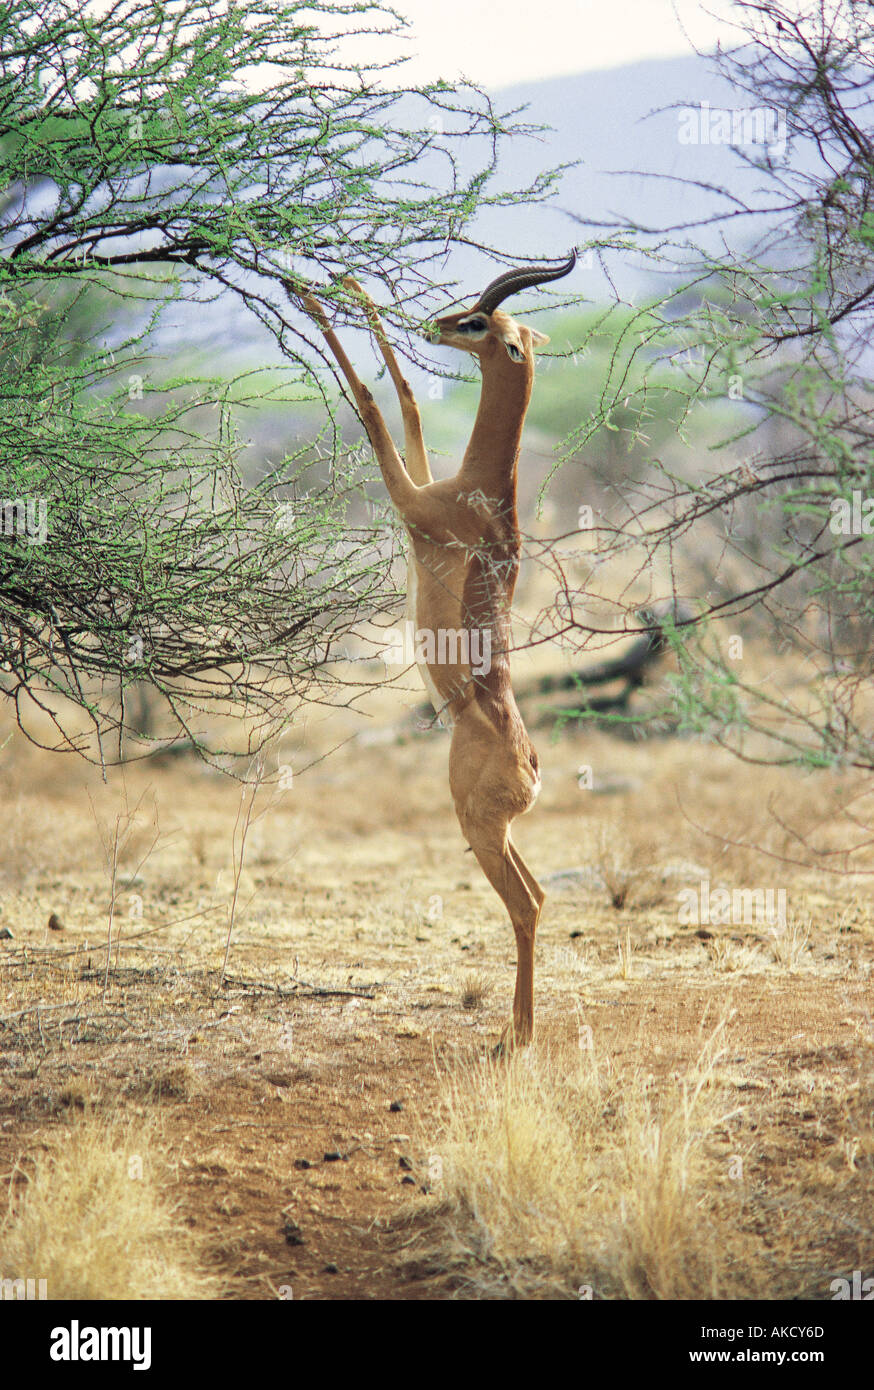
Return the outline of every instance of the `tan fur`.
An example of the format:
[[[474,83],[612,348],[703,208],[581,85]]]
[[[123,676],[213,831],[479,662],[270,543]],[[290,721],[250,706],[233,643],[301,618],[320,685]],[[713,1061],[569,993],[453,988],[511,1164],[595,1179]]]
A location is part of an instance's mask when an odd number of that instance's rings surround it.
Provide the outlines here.
[[[404,424],[406,464],[402,461],[369,391],[361,384],[316,299],[302,295],[303,305],[318,324],[351,390],[392,499],[410,534],[416,626],[431,632],[473,630],[491,635],[491,669],[476,676],[468,664],[429,664],[423,678],[434,705],[453,729],[449,758],[450,787],[461,828],[485,874],[507,907],[517,941],[517,970],[512,1022],[506,1028],[502,1045],[526,1044],[533,1035],[533,967],[535,934],[545,894],[510,840],[510,825],[514,817],[531,808],[540,786],[539,760],[526,732],[512,691],[509,659],[511,606],[519,566],[520,542],[516,504],[516,473],[521,434],[534,377],[534,344],[549,341],[497,308],[487,317],[487,332],[476,342],[457,332],[457,322],[471,316],[468,311],[437,320],[435,340],[476,354],[483,372],[479,410],[461,468],[453,478],[435,483],[430,472],[417,404],[397,364],[372,301],[351,278],[344,283],[363,306],[398,395]]]

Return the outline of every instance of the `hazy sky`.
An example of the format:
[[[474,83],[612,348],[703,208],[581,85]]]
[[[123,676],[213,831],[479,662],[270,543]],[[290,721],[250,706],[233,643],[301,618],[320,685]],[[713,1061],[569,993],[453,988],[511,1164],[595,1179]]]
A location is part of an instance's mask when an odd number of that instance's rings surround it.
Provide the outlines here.
[[[393,7],[411,20],[410,62],[403,71],[406,79],[419,81],[443,76],[451,79],[461,74],[493,89],[521,82],[615,66],[644,59],[689,53],[691,39],[699,48],[712,49],[720,35],[730,43],[736,31],[721,18],[731,11],[730,0],[707,0],[706,8],[695,0],[392,0]]]

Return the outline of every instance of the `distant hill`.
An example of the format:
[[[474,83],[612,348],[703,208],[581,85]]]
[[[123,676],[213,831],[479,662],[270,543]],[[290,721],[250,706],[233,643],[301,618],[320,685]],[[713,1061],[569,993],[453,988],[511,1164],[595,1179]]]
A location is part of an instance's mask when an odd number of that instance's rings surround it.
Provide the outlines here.
[[[656,227],[697,219],[729,207],[728,200],[676,180],[697,180],[754,199],[759,174],[743,166],[726,143],[684,143],[691,121],[675,107],[748,108],[751,100],[714,72],[712,60],[693,55],[669,60],[657,60],[503,89],[494,96],[499,106],[526,106],[525,119],[553,127],[537,144],[530,140],[517,141],[506,163],[509,179],[520,183],[545,166],[579,160],[577,167],[567,171],[551,207],[519,206],[510,214],[487,209],[478,226],[491,239],[529,254],[557,255],[586,234],[565,215],[565,210],[598,221],[632,215],[639,223]],[[639,273],[626,260],[617,273],[633,283]]]
[[[702,217],[729,205],[722,197],[654,175],[699,180],[753,197],[759,175],[742,165],[726,144],[681,144],[679,113],[671,106],[709,103],[711,108],[748,108],[750,100],[714,73],[711,59],[694,56],[657,60],[507,88],[493,94],[499,110],[526,107],[522,120],[551,127],[536,138],[519,138],[505,146],[500,176],[506,189],[528,181],[539,169],[577,160],[549,204],[483,210],[474,226],[473,237],[524,255],[560,256],[591,233],[573,221],[568,212],[598,221],[631,214],[642,223],[655,226]],[[176,306],[160,340],[163,349],[207,347],[213,368],[224,361],[269,363],[280,360],[275,346],[261,325],[227,294],[207,307]],[[468,247],[453,247],[446,260],[445,274],[476,291],[494,270],[481,254]],[[620,293],[629,293],[645,281],[652,283],[652,272],[625,256],[611,260],[611,275]],[[608,288],[597,265],[582,265],[568,288],[594,299],[605,298]]]

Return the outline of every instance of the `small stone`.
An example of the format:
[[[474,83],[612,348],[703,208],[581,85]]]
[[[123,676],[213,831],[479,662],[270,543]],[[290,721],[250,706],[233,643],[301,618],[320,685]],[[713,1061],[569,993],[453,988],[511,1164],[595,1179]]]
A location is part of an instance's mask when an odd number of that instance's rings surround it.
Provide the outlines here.
[[[403,1105],[401,1101],[392,1101],[389,1107],[389,1111],[395,1113],[403,1111]]]
[[[57,914],[52,912],[48,920],[48,929],[54,931],[61,931],[65,929],[65,924]]]
[[[338,1267],[335,1263],[331,1262],[324,1266],[324,1272],[330,1274],[336,1274],[339,1272]]]
[[[335,1150],[324,1153],[323,1158],[324,1162],[335,1162],[345,1160],[346,1156],[338,1150]]]
[[[401,1169],[405,1171],[412,1171],[413,1166],[410,1160],[405,1156],[400,1156],[398,1162]]]
[[[294,1160],[294,1167],[299,1170],[304,1170],[312,1167],[310,1160],[303,1158],[298,1158]]]
[[[304,1242],[304,1237],[298,1224],[287,1217],[283,1227],[283,1231],[286,1243],[292,1246],[301,1246]]]

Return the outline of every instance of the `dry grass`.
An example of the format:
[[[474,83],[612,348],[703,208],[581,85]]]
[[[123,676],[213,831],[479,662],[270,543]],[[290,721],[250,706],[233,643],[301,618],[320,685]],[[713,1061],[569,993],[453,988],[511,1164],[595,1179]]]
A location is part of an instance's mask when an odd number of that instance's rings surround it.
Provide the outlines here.
[[[739,943],[726,936],[715,936],[706,943],[713,967],[721,973],[740,974],[762,973],[769,969],[769,962],[758,946]]]
[[[461,998],[462,1006],[468,1010],[477,1010],[482,1007],[488,990],[488,984],[481,972],[468,972],[461,982]]]
[[[612,1069],[587,1048],[561,1057],[532,1052],[514,1057],[508,1065],[481,1062],[459,1068],[445,1077],[445,1125],[439,1148],[443,1169],[444,1258],[464,1284],[467,1296],[662,1299],[720,1298],[737,1291],[740,1239],[732,1241],[717,1219],[724,1186],[724,1157],[714,1139],[736,1109],[718,1078],[720,1026],[704,1046],[687,1075],[659,1087],[639,1069]]]
[[[771,928],[772,948],[776,963],[791,973],[813,964],[810,952],[810,943],[812,926],[810,917],[802,918],[793,915],[784,927]]]
[[[37,1161],[24,1185],[11,1186],[8,1210],[0,1228],[0,1273],[5,1278],[46,1279],[49,1299],[200,1299],[218,1296],[219,1283],[199,1265],[196,1242],[165,1195],[166,1162],[147,1125],[99,1119],[87,1113]]]
[[[5,749],[17,828],[0,890],[11,937],[0,944],[0,1173],[19,1165],[15,1214],[0,1238],[0,1275],[19,1269],[85,1295],[136,1297],[114,1258],[154,1269],[164,1297],[174,1286],[173,1263],[197,1231],[233,1298],[269,1298],[288,1285],[296,1298],[577,1297],[581,1285],[598,1297],[828,1297],[831,1278],[874,1269],[874,1032],[870,1003],[874,940],[870,880],[833,873],[853,826],[840,823],[842,804],[857,816],[861,781],[764,768],[751,788],[748,769],[720,752],[674,738],[628,744],[597,730],[540,745],[545,787],[535,813],[518,824],[519,847],[549,895],[538,934],[536,1050],[497,1071],[488,1062],[447,1078],[444,1058],[487,1056],[510,1012],[515,942],[504,909],[463,845],[446,786],[446,743],[441,734],[359,746],[329,722],[309,727],[301,761],[337,745],[337,755],[313,764],[252,828],[243,873],[231,850],[241,791],[187,761],[112,773],[104,789],[96,772],[11,744]],[[161,1144],[132,1141],[182,1214],[139,1211],[144,1187],[111,1172],[112,1151],[129,1144],[118,1124],[90,1167],[99,1199],[90,1235],[83,1157],[66,1173],[61,1161],[96,1132],[95,1114],[151,1117]],[[786,918],[694,926],[679,919],[679,894],[706,881],[733,890],[786,889]],[[119,861],[112,958],[107,971],[107,863],[99,857],[97,823],[113,828],[126,804],[145,808]],[[423,1241],[439,1244],[433,1270],[411,1279],[387,1257],[395,1218],[413,1207]],[[720,1060],[703,1043],[731,991],[731,1054]],[[227,981],[218,988],[235,882],[239,897]],[[580,789],[576,773],[584,757],[596,769],[600,795]],[[204,1296],[193,1254],[191,1280],[181,1297]],[[853,868],[874,871],[870,835]],[[303,1234],[300,1245],[286,1240],[286,1209]],[[398,692],[385,695],[386,717],[397,718]],[[46,929],[53,911],[67,924],[62,934]],[[175,1155],[167,1182],[160,1147]],[[113,1180],[121,1213],[108,1211]],[[805,863],[798,835],[815,848]],[[423,1162],[410,1132],[418,1121]],[[104,1247],[102,1229],[121,1233]]]
[[[655,851],[652,844],[629,835],[627,827],[615,825],[598,827],[590,855],[611,906],[618,910],[635,905],[639,906],[651,901],[658,876]]]

